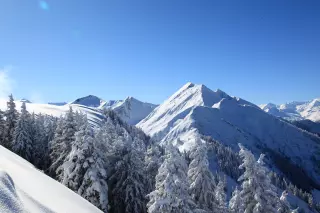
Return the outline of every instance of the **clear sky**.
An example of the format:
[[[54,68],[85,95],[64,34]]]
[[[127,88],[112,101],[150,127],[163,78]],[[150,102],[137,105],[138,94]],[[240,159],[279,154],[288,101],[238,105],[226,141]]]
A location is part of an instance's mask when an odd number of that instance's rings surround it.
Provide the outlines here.
[[[231,95],[241,97],[257,104],[269,102],[281,103],[296,100],[307,100],[320,96],[320,0],[254,0],[250,1],[238,0],[121,0],[49,0],[45,1],[29,0],[0,0],[0,69],[10,71],[0,74],[0,95],[10,91],[18,98],[27,98],[36,101],[69,101],[90,94],[96,95],[107,100],[112,99],[122,99],[129,95],[144,101],[160,103],[188,81],[204,84],[213,89],[219,88]]]

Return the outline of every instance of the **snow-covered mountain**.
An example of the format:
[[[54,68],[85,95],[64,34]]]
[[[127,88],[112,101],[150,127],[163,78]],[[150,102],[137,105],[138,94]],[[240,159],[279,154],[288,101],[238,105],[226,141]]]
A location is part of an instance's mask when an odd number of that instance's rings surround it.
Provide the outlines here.
[[[86,96],[81,98],[79,98],[74,101],[70,103],[72,104],[76,104],[83,105],[89,107],[98,107],[105,102],[105,101],[100,98],[96,96],[90,95]]]
[[[320,138],[306,132],[265,112],[255,105],[242,99],[230,96],[220,90],[213,91],[203,85],[196,85],[191,83],[187,83],[167,100],[159,106],[137,125],[139,127],[149,135],[163,142],[171,142],[177,145],[180,149],[188,150],[198,135],[210,136],[215,140],[225,145],[229,146],[236,151],[238,150],[238,143],[241,143],[251,150],[256,156],[263,152],[267,154],[273,160],[275,169],[281,173],[285,174],[286,170],[281,163],[287,159],[292,165],[298,168],[302,168],[303,171],[296,175],[306,179],[307,184],[313,187],[320,187],[320,166],[318,163],[320,160]],[[306,173],[309,177],[304,177]]]
[[[302,102],[292,102],[284,104],[279,105],[271,104],[273,103],[264,104],[260,105],[260,108],[266,112],[273,115],[277,117],[280,117],[289,120],[303,120],[307,119],[316,122],[320,122],[320,98],[318,98],[310,101]]]
[[[22,102],[26,103],[27,110],[31,113],[33,112],[37,114],[40,113],[50,115],[57,117],[62,115],[67,112],[70,106],[75,110],[73,111],[78,111],[87,114],[89,120],[91,124],[98,126],[103,117],[102,109],[111,109],[115,111],[123,120],[132,125],[136,124],[148,115],[156,106],[156,105],[148,103],[142,102],[132,97],[129,97],[124,100],[112,101],[105,101],[95,96],[90,95],[85,97],[80,98],[73,102],[68,104],[55,104],[51,103],[47,104],[43,104],[33,103],[24,99],[15,101],[18,110],[19,112]],[[5,110],[7,106],[6,101],[2,99],[0,102],[0,109]]]
[[[87,107],[92,107],[90,108],[98,110],[107,109],[111,109],[115,111],[120,117],[122,119],[128,123],[132,125],[136,124],[148,115],[156,106],[156,105],[148,103],[142,102],[132,97],[127,97],[126,99],[122,100],[115,100],[105,101],[102,99],[92,95],[90,95],[85,97],[79,98],[76,100],[70,103],[70,104],[74,105],[74,104]]]
[[[127,97],[125,100],[111,101],[106,102],[98,108],[105,108],[114,110],[119,116],[121,119],[132,125],[134,125],[141,121],[144,118],[156,107],[156,105],[149,103],[142,102],[132,97]]]
[[[31,212],[35,213],[67,212],[87,213],[102,212],[86,200],[69,189],[36,169],[34,166],[20,157],[1,146],[0,147],[0,190],[1,194],[0,199],[0,213],[18,213]]]

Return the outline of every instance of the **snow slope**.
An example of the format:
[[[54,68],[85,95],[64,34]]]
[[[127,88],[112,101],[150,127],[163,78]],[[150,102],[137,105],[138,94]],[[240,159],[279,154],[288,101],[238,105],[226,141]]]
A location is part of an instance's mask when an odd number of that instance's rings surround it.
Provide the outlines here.
[[[37,114],[40,113],[54,116],[58,117],[65,113],[69,109],[70,105],[74,111],[79,111],[88,115],[89,122],[94,125],[98,126],[103,118],[102,109],[111,109],[115,111],[119,116],[123,120],[132,125],[136,124],[148,115],[156,106],[156,105],[148,103],[142,102],[132,97],[129,97],[124,100],[112,101],[105,101],[95,96],[90,95],[85,97],[77,99],[77,100],[71,103],[62,105],[58,104],[42,104],[32,103],[28,101],[24,100],[19,100],[15,101],[18,110],[19,112],[22,102],[26,103],[27,110],[31,113],[33,112]],[[6,107],[6,100],[0,99],[0,109],[5,111]]]
[[[31,212],[35,213],[40,212],[55,212],[62,213],[69,212],[86,213],[101,212],[100,210],[78,195],[61,184],[47,176],[33,167],[34,166],[20,157],[1,146],[0,147],[0,213],[11,213],[13,212],[18,213]]]
[[[303,168],[314,182],[320,183],[320,166],[316,163],[320,161],[320,138],[314,136],[294,126],[280,120],[273,116],[266,113],[255,105],[239,98],[232,97],[221,91],[222,90],[213,91],[203,85],[197,85],[190,83],[185,85],[162,104],[136,125],[149,135],[163,142],[170,141],[176,144],[181,149],[189,149],[194,139],[198,134],[210,136],[215,140],[231,147],[236,151],[238,150],[238,143],[241,143],[251,150],[256,156],[267,150],[277,153],[288,158],[294,164]]]
[[[284,104],[279,105],[271,104],[273,103],[259,105],[261,106],[259,107],[266,112],[275,116],[283,118],[289,120],[302,120],[307,119],[316,122],[320,122],[320,98],[318,98],[310,101],[302,102],[292,102]]]
[[[114,110],[119,116],[121,119],[132,125],[136,124],[148,115],[156,106],[156,105],[148,103],[142,102],[132,97],[127,97],[125,100],[111,101],[106,102],[98,108],[102,109],[105,108]]]
[[[74,111],[78,111],[87,114],[89,122],[93,125],[98,127],[100,123],[103,118],[103,116],[100,110],[95,108],[89,107],[83,105],[73,104],[68,104],[61,106],[47,104],[27,103],[26,102],[26,107],[29,112],[38,114],[40,113],[50,115],[57,117],[61,116],[62,115],[68,111],[70,106],[72,107]],[[6,107],[6,101],[4,100],[0,100],[0,109],[5,111]],[[17,110],[20,111],[21,106],[22,102],[20,101],[15,101]]]

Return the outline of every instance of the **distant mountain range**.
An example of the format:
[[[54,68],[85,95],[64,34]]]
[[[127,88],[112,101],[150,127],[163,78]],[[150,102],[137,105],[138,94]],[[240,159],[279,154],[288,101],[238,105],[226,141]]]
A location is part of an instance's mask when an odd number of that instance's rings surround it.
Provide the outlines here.
[[[99,109],[111,109],[115,111],[120,117],[123,120],[132,125],[136,124],[148,115],[156,106],[156,105],[148,103],[142,102],[132,97],[127,97],[126,99],[122,100],[115,100],[105,101],[102,99],[92,95],[87,96],[76,100],[71,103],[72,104],[76,104]]]
[[[123,100],[105,101],[97,96],[89,95],[84,97],[76,99],[76,100],[70,103],[62,102],[58,102],[45,104],[33,103],[25,99],[17,100],[16,104],[19,111],[22,102],[25,102],[27,107],[28,111],[38,113],[47,114],[55,116],[60,116],[66,112],[71,105],[75,110],[88,114],[88,118],[90,122],[94,125],[98,125],[101,120],[102,112],[103,109],[111,109],[115,111],[119,116],[123,120],[132,125],[136,124],[148,115],[157,105],[143,102],[136,99],[132,97],[128,97]],[[6,108],[6,101],[0,99],[0,109],[5,110]]]
[[[307,119],[316,122],[320,122],[320,98],[318,98],[310,101],[300,102],[292,102],[284,104],[278,105],[270,103],[260,105],[259,107],[266,112],[275,116],[283,118],[287,120],[305,120]]]

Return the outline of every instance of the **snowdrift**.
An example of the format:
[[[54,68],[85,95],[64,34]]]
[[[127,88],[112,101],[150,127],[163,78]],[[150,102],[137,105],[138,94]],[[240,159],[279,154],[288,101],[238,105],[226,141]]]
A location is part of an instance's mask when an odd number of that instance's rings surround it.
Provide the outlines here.
[[[63,185],[52,179],[36,169],[29,163],[20,157],[1,146],[0,147],[0,213],[20,213],[30,212],[34,213],[41,212],[53,212],[64,213],[68,212],[87,213],[102,212],[84,199]]]

